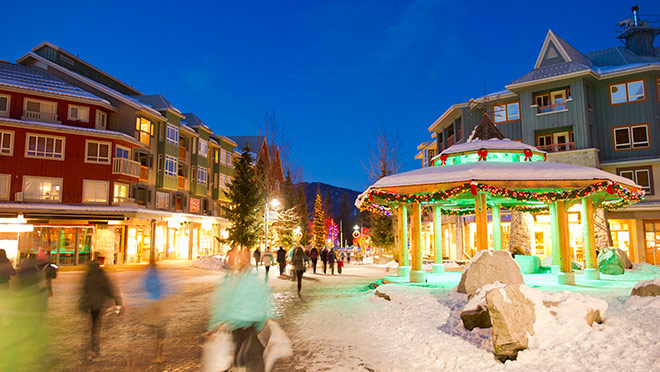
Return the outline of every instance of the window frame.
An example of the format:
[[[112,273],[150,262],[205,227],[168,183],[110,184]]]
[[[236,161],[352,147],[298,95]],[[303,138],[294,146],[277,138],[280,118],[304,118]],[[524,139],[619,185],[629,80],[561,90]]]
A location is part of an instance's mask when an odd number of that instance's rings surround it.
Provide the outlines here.
[[[654,190],[653,173],[652,166],[643,166],[639,167],[632,167],[616,168],[615,172],[618,175],[625,178],[630,179],[637,184],[641,186],[638,181],[638,173],[646,172],[649,182],[649,190],[646,190],[643,186],[643,188],[647,195],[654,195]],[[627,177],[622,174],[624,173],[630,173],[634,178]]]
[[[208,157],[209,144],[208,141],[200,138],[198,141],[197,150],[197,154],[205,158],[209,158]],[[202,147],[203,148],[205,149],[203,153],[202,151]],[[201,145],[204,144],[204,146]]]
[[[171,193],[167,192],[156,191],[155,202],[155,206],[158,210],[159,209],[169,210],[171,205],[170,201],[171,197]],[[161,196],[165,196],[167,200],[166,201],[166,205],[160,205],[160,198]]]
[[[120,157],[117,153],[117,150],[122,149],[120,150],[125,150],[127,153],[127,157],[124,159],[132,160],[131,155],[131,148],[129,147],[117,144],[115,146],[115,151],[113,157],[121,158]]]
[[[498,104],[493,106],[493,123],[497,125],[510,122],[517,121],[521,120],[520,107],[520,101],[513,101],[515,102],[504,103]],[[504,107],[504,120],[500,121],[496,121],[495,109],[498,107]],[[511,119],[509,113],[509,106],[518,105],[518,114],[517,118]],[[462,127],[462,122],[461,125]]]
[[[165,155],[163,167],[163,174],[168,176],[177,177],[178,165],[177,158],[167,155]],[[172,165],[173,163],[173,168],[174,170],[170,172],[168,169],[168,160]]]
[[[95,127],[96,129],[107,130],[107,128],[108,114],[102,110],[96,109],[95,116]],[[100,118],[104,118],[101,121]]]
[[[11,178],[12,180],[11,174],[0,174],[0,186],[4,183],[6,183],[6,189],[7,187],[6,196],[1,193],[0,194],[0,200],[9,200],[11,196]]]
[[[110,164],[112,160],[113,155],[112,148],[113,150],[112,143],[113,142],[91,140],[87,139],[85,142],[85,158],[84,162],[92,164]],[[104,145],[108,146],[108,150],[107,155],[108,153],[107,161],[102,161],[99,155],[100,151],[100,145]],[[97,145],[97,160],[91,159],[90,161],[89,149],[91,144]]]
[[[572,95],[570,86],[566,86],[562,88],[557,88],[536,93],[532,94],[533,102],[532,107],[536,107],[536,115],[549,114],[559,112],[563,112],[568,110],[568,102],[572,101]],[[537,101],[539,97],[547,97],[548,105],[540,106]],[[560,103],[556,103],[556,94],[561,93],[564,97],[564,101]],[[553,110],[541,112],[540,109],[544,107],[551,107]],[[555,109],[555,105],[564,105],[564,108],[560,109]]]
[[[130,196],[130,185],[125,183],[117,182],[113,182],[112,195],[112,199],[113,203],[117,203],[119,202],[117,194],[117,189],[121,187],[121,188],[125,188],[126,192],[126,196],[121,196],[121,198],[128,199]]]
[[[136,116],[136,131],[138,134],[138,141],[150,147],[151,145],[151,140],[153,136],[154,130],[154,123],[153,121],[142,116]],[[143,120],[146,120],[149,124],[149,128],[147,132],[143,128]],[[143,141],[143,136],[148,139],[148,143]]]
[[[7,99],[6,110],[0,110],[0,116],[5,117],[9,117],[11,109],[11,95],[4,94],[0,94],[0,98],[5,98]]]
[[[82,202],[84,204],[107,204],[109,201],[110,182],[103,180],[83,179]],[[94,190],[96,192],[96,186],[103,184],[105,187],[105,191],[104,200],[89,200],[91,201],[86,200],[87,192],[86,194],[87,186],[85,185],[89,185],[93,183]],[[96,193],[94,192],[94,197],[97,197]]]
[[[13,156],[13,152],[15,139],[15,133],[14,131],[4,130],[0,130],[0,155],[3,156]],[[7,153],[3,152],[5,148],[4,137],[5,134],[9,134],[10,139],[9,140],[9,152]]]
[[[612,133],[611,131],[613,148],[615,152],[626,151],[640,150],[647,149],[651,148],[650,127],[649,123],[639,123],[637,124],[632,124],[612,127]],[[646,146],[641,147],[636,147],[633,136],[633,128],[638,128],[641,127],[646,127],[646,138],[647,136]],[[616,133],[619,130],[627,130],[629,142],[627,148],[617,148]]]
[[[91,111],[89,107],[85,106],[70,104],[68,105],[67,116],[67,120],[88,123],[90,118],[90,115]],[[74,108],[78,110],[78,114],[80,114],[81,110],[84,111],[86,110],[87,114],[87,119],[83,120],[79,118],[73,118],[71,114],[71,110],[74,109]]]
[[[189,209],[190,213],[198,213],[201,209],[201,200],[198,198],[190,197],[189,200]],[[196,205],[196,207],[193,211],[193,206]]]
[[[27,132],[25,138],[25,149],[24,158],[31,158],[51,160],[65,161],[66,145],[66,137],[60,136],[56,136],[39,133]],[[53,150],[53,157],[37,155],[39,151],[35,147],[34,154],[29,154],[30,150],[29,145],[31,137],[37,137],[37,143],[39,138],[45,138],[47,142],[49,138],[55,140],[53,141],[62,140],[60,157],[56,157]],[[44,152],[45,155],[45,149]]]
[[[54,177],[50,177],[32,176],[24,175],[22,181],[22,188],[23,196],[24,200],[30,200],[30,201],[34,200],[42,202],[46,202],[61,203],[62,199],[63,189],[63,178]],[[39,180],[50,180],[52,184],[55,181],[59,182],[60,189],[57,196],[57,199],[46,199],[42,197],[35,198],[26,192],[26,182],[28,179]]]
[[[615,106],[627,104],[640,102],[644,102],[648,99],[648,95],[646,85],[646,79],[642,78],[641,79],[637,79],[608,84],[608,90],[609,100],[610,106]],[[644,99],[640,100],[630,100],[629,84],[636,83],[638,82],[642,82],[643,91],[644,95]],[[612,97],[612,86],[625,85],[625,101],[621,102],[614,103]]]
[[[166,134],[165,138],[166,142],[174,145],[177,146],[179,145],[179,128],[172,124],[168,123],[167,122],[166,129]],[[174,139],[170,139],[170,133],[174,133]]]
[[[197,183],[203,185],[208,185],[208,170],[204,167],[198,166],[197,169]],[[204,177],[200,176],[204,175]]]
[[[24,111],[27,111],[27,108],[28,102],[36,102],[40,104],[40,113],[42,112],[41,109],[41,105],[44,104],[52,104],[54,107],[54,114],[57,115],[58,103],[56,102],[45,100],[36,99],[27,97],[25,97],[24,100],[24,106],[23,104]]]

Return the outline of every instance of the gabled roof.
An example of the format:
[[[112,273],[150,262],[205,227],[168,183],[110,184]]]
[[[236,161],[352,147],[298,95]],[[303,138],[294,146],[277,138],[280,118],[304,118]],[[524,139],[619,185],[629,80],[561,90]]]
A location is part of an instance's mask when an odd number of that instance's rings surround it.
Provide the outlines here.
[[[3,61],[0,61],[0,89],[1,87],[36,93],[44,93],[57,96],[99,104],[107,106],[111,106],[108,101],[83,90],[64,81],[42,70],[35,68]]]
[[[509,84],[506,86],[509,87],[518,84],[552,78],[563,75],[571,74],[588,73],[593,72],[590,67],[580,64],[572,62],[566,62],[564,63],[556,64],[533,70]]]
[[[234,146],[235,147],[239,146],[238,145],[236,142],[228,137],[216,134],[211,134],[210,137],[215,139],[215,140],[219,142],[223,141],[228,143]]]
[[[205,129],[211,133],[211,129],[197,116],[193,113],[184,113],[185,121],[186,124],[193,128],[198,128],[200,127]]]
[[[552,30],[548,30],[547,35],[536,62],[534,69],[537,69],[552,64],[567,62],[572,62],[590,67],[592,66],[592,62],[585,56],[575,48],[557,35]]]
[[[500,140],[505,138],[496,126],[492,122],[489,117],[487,113],[485,113],[480,123],[476,126],[467,140],[468,143],[474,141],[481,140],[500,139]]]
[[[230,139],[234,141],[237,145],[240,152],[245,148],[246,144],[250,146],[250,151],[256,154],[260,152],[263,144],[266,140],[265,136],[229,136]]]
[[[163,96],[160,94],[155,94],[153,95],[137,95],[130,97],[141,102],[149,106],[155,110],[163,112],[164,111],[168,111],[172,112],[178,116],[184,119],[184,115],[175,107]]]

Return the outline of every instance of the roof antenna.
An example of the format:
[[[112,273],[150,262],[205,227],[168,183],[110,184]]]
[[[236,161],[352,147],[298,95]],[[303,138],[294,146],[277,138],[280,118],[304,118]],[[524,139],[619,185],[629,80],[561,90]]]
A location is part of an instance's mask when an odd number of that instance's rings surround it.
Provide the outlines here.
[[[483,80],[484,88],[484,95],[485,97],[487,93],[486,88],[486,80]]]

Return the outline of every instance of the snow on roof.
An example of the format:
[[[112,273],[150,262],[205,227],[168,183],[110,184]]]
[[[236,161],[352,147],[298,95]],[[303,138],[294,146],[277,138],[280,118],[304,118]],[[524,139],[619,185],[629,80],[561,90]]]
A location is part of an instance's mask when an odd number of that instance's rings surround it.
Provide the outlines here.
[[[140,102],[149,106],[156,110],[160,111],[164,111],[169,110],[179,115],[183,116],[180,110],[173,106],[165,97],[160,94],[154,94],[152,95],[140,95],[130,96],[134,99],[140,101]]]
[[[95,101],[107,105],[111,104],[107,101],[68,83],[42,70],[27,66],[15,64],[3,61],[0,61],[0,86],[15,88],[36,92],[41,92],[90,101]]]
[[[513,141],[509,139],[498,139],[495,138],[487,140],[476,140],[469,142],[456,144],[443,151],[441,154],[452,154],[472,151],[476,151],[480,149],[499,150],[514,150],[519,151],[527,149],[531,150],[537,153],[543,153],[543,151],[539,150],[535,147],[517,141]]]
[[[520,162],[516,163],[486,162],[473,163],[445,166],[433,166],[393,175],[382,178],[369,188],[375,188],[445,183],[476,181],[542,181],[611,180],[621,184],[641,189],[641,187],[629,179],[595,168],[574,165],[565,163],[543,162]]]

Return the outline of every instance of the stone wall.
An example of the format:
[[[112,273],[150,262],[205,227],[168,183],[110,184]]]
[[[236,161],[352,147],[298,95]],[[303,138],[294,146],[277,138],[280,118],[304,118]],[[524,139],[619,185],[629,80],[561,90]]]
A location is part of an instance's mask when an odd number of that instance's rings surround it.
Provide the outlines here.
[[[547,157],[547,161],[559,163],[563,163],[597,168],[599,167],[598,154],[598,150],[591,148],[587,149],[561,152],[548,153]]]

